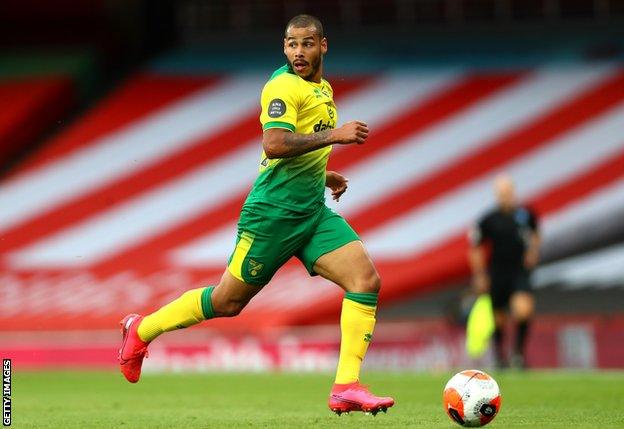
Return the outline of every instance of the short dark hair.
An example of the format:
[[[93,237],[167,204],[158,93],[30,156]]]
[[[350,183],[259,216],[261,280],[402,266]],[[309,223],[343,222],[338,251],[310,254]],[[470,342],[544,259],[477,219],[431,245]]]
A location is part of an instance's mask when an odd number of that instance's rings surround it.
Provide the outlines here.
[[[287,24],[285,30],[285,37],[287,37],[287,32],[290,27],[300,28],[304,28],[312,26],[315,28],[318,35],[320,39],[324,39],[324,33],[323,26],[319,19],[314,16],[306,14],[300,14],[292,18]]]

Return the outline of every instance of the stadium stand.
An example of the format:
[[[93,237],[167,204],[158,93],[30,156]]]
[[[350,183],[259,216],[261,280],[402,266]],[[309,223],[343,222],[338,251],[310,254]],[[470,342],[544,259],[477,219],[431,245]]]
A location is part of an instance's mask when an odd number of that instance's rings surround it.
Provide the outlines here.
[[[21,161],[26,154],[30,152],[57,129],[61,129],[68,117],[93,89],[98,80],[93,55],[86,49],[72,50],[34,49],[29,52],[7,53],[0,54],[0,108],[3,113],[0,119],[0,169],[8,172],[11,165]]]
[[[80,316],[81,329],[107,329],[114,325],[123,312],[152,310],[191,285],[207,284],[218,279],[232,246],[238,210],[256,174],[260,154],[258,93],[267,76],[256,74],[178,76],[145,72],[133,76],[67,129],[55,137],[2,184],[0,230],[0,274],[6,311],[0,315],[1,329],[74,329],[73,320]],[[542,215],[547,244],[573,232],[577,215],[601,216],[608,209],[621,206],[624,147],[624,72],[613,65],[539,68],[507,71],[446,70],[402,72],[398,71],[333,80],[341,119],[364,118],[374,130],[366,146],[335,148],[329,166],[350,178],[349,193],[334,207],[348,218],[372,252],[384,280],[384,304],[461,281],[467,275],[465,233],[470,222],[492,202],[488,182],[500,171],[509,171],[519,183],[519,195]],[[238,319],[211,323],[217,327],[257,330],[287,324],[305,325],[334,319],[340,302],[338,289],[319,279],[312,279],[295,262],[286,266]]]
[[[51,77],[46,79],[36,79],[4,80],[0,81],[0,109],[3,113],[0,119],[0,166],[4,165],[17,153],[24,150],[35,141],[59,119],[66,113],[72,103],[73,91],[71,83],[68,79]]]

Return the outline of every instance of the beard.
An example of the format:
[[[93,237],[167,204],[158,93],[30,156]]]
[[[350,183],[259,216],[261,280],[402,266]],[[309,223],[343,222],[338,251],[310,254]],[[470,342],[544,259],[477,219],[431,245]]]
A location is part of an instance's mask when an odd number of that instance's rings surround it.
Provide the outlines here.
[[[308,80],[317,73],[320,67],[322,59],[322,55],[319,54],[319,55],[310,62],[309,61],[310,68],[310,72],[305,76],[299,76],[303,78],[303,79]],[[291,61],[287,58],[287,61],[291,69],[292,70],[296,73],[293,62]]]

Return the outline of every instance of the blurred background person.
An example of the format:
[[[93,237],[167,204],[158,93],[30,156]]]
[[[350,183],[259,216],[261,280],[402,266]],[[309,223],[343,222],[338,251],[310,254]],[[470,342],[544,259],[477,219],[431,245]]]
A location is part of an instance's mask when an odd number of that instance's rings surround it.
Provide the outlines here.
[[[499,175],[494,182],[494,189],[497,205],[481,217],[471,231],[471,246],[469,252],[469,259],[473,277],[473,286],[477,294],[489,293],[491,297],[496,327],[494,333],[496,365],[500,368],[511,365],[520,368],[525,367],[524,350],[530,321],[533,316],[535,303],[531,285],[530,274],[539,261],[540,238],[537,217],[530,208],[522,205],[517,201],[512,178],[507,175]],[[509,310],[516,329],[516,334],[510,363],[505,350],[505,329]],[[487,250],[490,250],[489,259]]]

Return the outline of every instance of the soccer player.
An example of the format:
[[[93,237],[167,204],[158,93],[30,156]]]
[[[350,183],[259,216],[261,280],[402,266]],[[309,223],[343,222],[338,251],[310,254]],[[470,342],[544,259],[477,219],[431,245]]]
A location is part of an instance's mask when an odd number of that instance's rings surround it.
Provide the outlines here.
[[[469,259],[473,275],[473,284],[477,293],[490,293],[495,321],[494,339],[496,354],[496,363],[498,367],[508,367],[508,362],[504,347],[504,329],[507,322],[506,311],[511,306],[511,315],[516,327],[516,338],[511,363],[515,367],[521,368],[525,366],[524,350],[529,324],[534,312],[534,297],[531,290],[530,277],[531,270],[537,265],[539,258],[540,237],[536,215],[527,207],[518,204],[512,179],[506,175],[500,175],[495,179],[494,188],[498,205],[482,217],[471,231],[471,247],[469,251]],[[491,244],[491,256],[487,264],[485,244]]]
[[[128,315],[122,321],[123,342],[119,354],[121,371],[130,383],[139,380],[143,360],[150,342],[165,332],[188,327],[211,318],[236,316],[272,277],[277,270],[294,255],[300,260],[311,275],[319,275],[335,283],[345,291],[341,315],[341,345],[335,382],[329,397],[329,408],[336,413],[355,411],[373,412],[384,411],[395,403],[392,398],[375,396],[359,382],[360,368],[373,334],[380,279],[371,259],[358,236],[343,218],[325,205],[324,187],[330,188],[333,198],[338,201],[347,189],[347,179],[338,173],[326,170],[329,155],[333,144],[364,144],[369,132],[367,125],[360,121],[351,121],[336,129],[338,117],[331,86],[323,77],[323,58],[328,48],[321,21],[309,15],[297,15],[286,26],[283,49],[288,63],[274,72],[262,91],[260,120],[263,131],[263,147],[258,176],[242,208],[238,225],[237,242],[226,269],[218,285],[189,290],[177,299],[145,317],[135,314]]]

